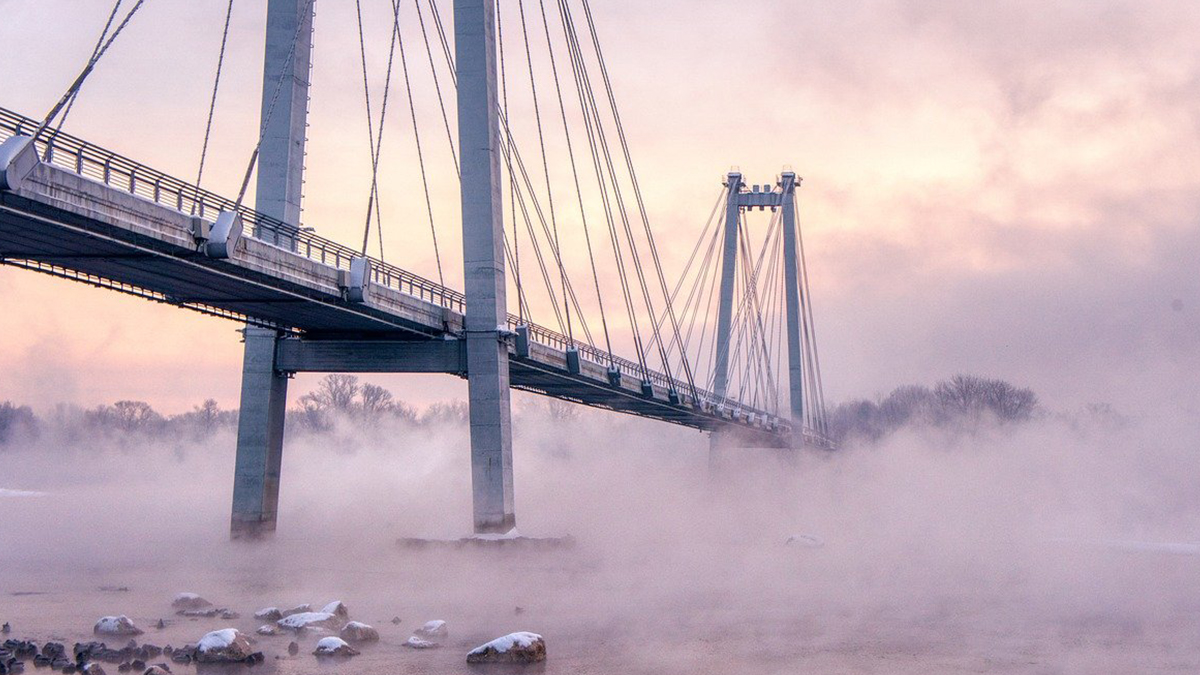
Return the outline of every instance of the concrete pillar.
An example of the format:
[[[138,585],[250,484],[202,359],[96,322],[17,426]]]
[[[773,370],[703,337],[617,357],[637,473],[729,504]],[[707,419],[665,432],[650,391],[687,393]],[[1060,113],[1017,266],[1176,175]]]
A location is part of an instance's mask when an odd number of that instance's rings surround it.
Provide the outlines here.
[[[256,210],[291,225],[298,226],[300,219],[312,46],[313,0],[268,0],[261,111],[261,120],[267,121],[258,157]]]
[[[796,176],[791,172],[782,173],[780,185],[783,191],[782,208],[784,234],[783,247],[785,282],[786,335],[788,350],[788,361],[790,408],[793,427],[793,445],[798,447],[802,442],[802,433],[804,414],[804,390],[803,353],[801,345],[801,329],[802,321],[800,301],[799,261],[797,244],[798,232],[795,214],[795,198]]]
[[[275,370],[275,359],[277,334],[274,330],[248,326],[245,330],[245,349],[236,454],[231,531],[231,538],[256,538],[274,533],[276,524],[287,391],[287,376]]]
[[[454,0],[454,12],[463,240],[466,305],[465,323],[468,377],[474,529],[476,533],[503,533],[515,527],[513,488],[508,348],[499,331],[507,325],[506,290],[501,199],[494,0]]]
[[[299,227],[303,177],[312,37],[313,0],[268,0],[260,129],[264,129],[258,160],[256,210],[290,225]],[[231,538],[265,536],[275,531],[286,404],[287,378],[274,368],[277,331],[246,326],[231,526]],[[275,245],[295,248],[295,239],[270,238]],[[255,227],[254,236],[264,235]]]
[[[728,377],[728,368],[735,283],[740,210],[737,197],[742,186],[742,175],[736,171],[727,175],[727,203],[724,232],[721,285],[720,289],[714,367],[714,393],[720,404],[727,395]],[[720,472],[720,451],[725,442],[720,433],[715,431],[710,433],[710,449],[709,464],[710,476]]]

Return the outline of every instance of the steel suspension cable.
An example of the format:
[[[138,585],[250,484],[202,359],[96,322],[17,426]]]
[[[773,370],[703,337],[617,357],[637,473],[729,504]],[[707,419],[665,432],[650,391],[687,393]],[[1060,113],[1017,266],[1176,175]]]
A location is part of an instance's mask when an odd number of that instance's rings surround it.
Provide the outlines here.
[[[208,112],[196,181],[197,196],[201,185],[210,138],[222,70],[230,29],[231,16],[235,0],[229,0],[226,12],[221,42],[211,98]],[[193,199],[192,215],[195,215],[196,203],[197,199]]]
[[[517,226],[516,205],[516,182],[511,167],[511,156],[508,143],[502,143],[506,164],[509,186],[512,229],[513,252],[515,277],[515,285],[518,297],[518,318],[521,323],[525,323],[525,305],[523,301],[524,293],[521,276],[519,249],[519,231]],[[501,2],[495,2],[497,25],[499,58],[500,62],[501,107],[503,118],[508,119],[508,104],[507,75],[501,6]],[[430,65],[433,70],[432,54],[430,53]],[[424,35],[424,26],[422,22],[422,30]],[[445,120],[445,113],[443,108],[443,116]],[[447,130],[449,136],[448,121]],[[426,43],[428,50],[428,39]]]
[[[411,117],[418,160],[434,249],[439,281],[444,286],[444,277],[434,219],[427,175],[424,163],[418,123],[415,111],[415,102],[412,93],[411,80],[407,66],[406,52],[404,46],[402,33],[399,29],[397,3],[396,35]]]
[[[62,115],[59,119],[52,134],[47,141],[47,158],[50,156],[53,146],[63,127],[67,118],[72,110],[74,104],[78,98],[78,89],[71,96]],[[110,12],[100,36],[97,40],[93,48],[92,54],[90,58],[95,57],[103,45],[106,38],[122,3],[122,0],[117,0]]]
[[[260,152],[267,128],[272,117],[281,92],[283,83],[286,78],[282,76],[293,62],[298,41],[307,20],[311,17],[314,0],[307,0],[298,20],[296,30],[293,35],[288,52],[284,60],[281,70],[281,75],[277,81],[266,113],[263,118],[257,141],[250,158],[237,199],[235,203],[240,207],[243,201]]]
[[[544,4],[544,0],[539,0],[539,6],[550,64],[555,87],[556,98],[558,103],[574,185],[580,210],[580,216],[596,294],[610,367],[615,366],[610,334],[602,295],[600,288],[595,257],[574,151],[557,65]],[[519,4],[521,8],[523,31],[525,26],[523,2]]]
[[[543,165],[548,208],[553,236],[553,245],[557,252],[556,257],[559,269],[560,283],[564,290],[563,299],[567,301],[566,284],[566,274],[561,251],[561,244],[546,151],[544,133],[541,120],[540,108],[523,4],[523,0],[518,0],[518,7],[528,70],[531,93],[535,116],[535,123],[537,128],[540,152]],[[573,329],[569,304],[564,303],[564,311],[566,318],[568,339],[573,346]]]
[[[423,14],[421,7],[420,0],[415,0],[415,4],[418,20],[432,75],[439,106],[456,174],[461,175],[458,157],[449,123],[437,69],[435,65],[430,41],[427,32]],[[448,59],[452,79],[454,77],[453,60]],[[501,62],[503,71],[503,54],[501,50]],[[497,17],[499,22],[499,11]],[[430,0],[431,5],[434,0]]]
[[[58,114],[77,94],[86,79],[94,69],[96,65],[142,6],[146,0],[137,0],[137,1],[114,31],[99,49],[94,51],[84,68],[68,88],[66,92],[47,114],[33,135],[34,140],[38,139],[48,126]],[[115,14],[123,0],[117,0],[113,13]],[[105,34],[111,22],[111,18],[105,29]]]
[[[626,162],[637,204],[641,215],[654,265],[664,298],[669,291],[648,216],[639,182],[637,178],[628,143],[618,108],[588,0],[581,0],[610,105],[619,139]],[[679,331],[678,322],[672,307],[668,304],[673,329],[677,335]],[[693,378],[690,366],[685,359],[684,369],[690,385],[695,390]]]

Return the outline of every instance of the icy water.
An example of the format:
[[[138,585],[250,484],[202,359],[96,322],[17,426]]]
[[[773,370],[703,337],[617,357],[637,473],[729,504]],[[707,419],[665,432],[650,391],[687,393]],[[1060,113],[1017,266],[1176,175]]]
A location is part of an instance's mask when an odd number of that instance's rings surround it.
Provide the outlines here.
[[[233,626],[249,634],[260,624],[251,617],[256,608],[344,600],[353,618],[376,626],[383,638],[349,661],[321,661],[310,654],[319,634],[302,637],[300,656],[286,656],[290,636],[256,637],[267,663],[252,669],[208,667],[200,672],[425,674],[494,672],[464,663],[467,650],[507,631],[528,630],[545,635],[550,659],[524,671],[551,673],[938,673],[983,672],[1043,673],[1194,672],[1200,668],[1200,610],[1194,592],[1162,602],[1156,611],[1108,606],[1101,611],[1084,599],[1074,608],[1069,600],[1048,614],[1032,582],[988,589],[993,580],[979,579],[982,586],[941,595],[933,607],[915,608],[894,597],[893,604],[839,602],[805,591],[807,574],[826,583],[833,570],[821,564],[822,549],[763,551],[764,567],[793,566],[794,577],[779,580],[770,594],[750,594],[736,579],[689,588],[687,566],[660,577],[664,570],[615,576],[604,570],[604,557],[581,546],[569,551],[411,550],[371,551],[371,567],[359,565],[355,555],[311,567],[295,541],[282,543],[293,552],[279,557],[267,549],[214,543],[206,555],[213,567],[155,564],[55,570],[53,565],[8,565],[0,576],[0,618],[13,624],[13,637],[72,642],[91,640],[91,625],[100,615],[125,613],[148,632],[138,640],[160,645],[194,643],[207,631]],[[1193,557],[1100,552],[1085,560],[1069,556],[1057,562],[1081,565],[1099,588],[1124,579],[1134,586],[1107,591],[1152,594],[1187,583],[1197,588],[1199,560]],[[195,591],[242,614],[237,620],[183,618],[173,615],[169,601],[180,591]],[[447,619],[452,634],[441,649],[417,651],[401,646],[415,628],[428,619]],[[172,664],[175,673],[190,674],[196,667]],[[160,617],[168,623],[163,630],[153,628]],[[848,591],[861,580],[845,579]]]
[[[226,626],[253,635],[256,609],[345,601],[352,618],[377,627],[383,638],[349,661],[318,661],[311,653],[319,635],[306,635],[296,658],[285,654],[290,636],[256,638],[267,663],[213,673],[390,675],[498,672],[465,664],[467,650],[504,634],[525,630],[545,635],[549,660],[524,671],[552,674],[1029,673],[1200,672],[1200,556],[1195,555],[1200,509],[1194,481],[1200,462],[1190,442],[1098,444],[1044,431],[960,448],[911,443],[772,466],[757,453],[714,483],[707,472],[701,435],[654,437],[639,427],[627,433],[606,418],[564,436],[556,423],[522,440],[517,472],[519,524],[526,535],[572,534],[578,544],[569,549],[402,547],[399,537],[460,537],[471,518],[465,432],[356,432],[340,438],[295,437],[286,451],[278,537],[265,544],[247,545],[227,541],[233,438],[228,437],[143,444],[52,443],[0,453],[0,620],[13,624],[12,639],[87,641],[99,616],[125,613],[148,632],[139,640],[180,646]],[[179,592],[195,592],[242,615],[235,621],[175,617],[169,603]],[[433,618],[447,620],[451,636],[439,650],[415,651],[402,646],[414,628]],[[1177,543],[1163,547],[1105,544],[1109,540]],[[197,668],[172,664],[176,675],[193,675]]]

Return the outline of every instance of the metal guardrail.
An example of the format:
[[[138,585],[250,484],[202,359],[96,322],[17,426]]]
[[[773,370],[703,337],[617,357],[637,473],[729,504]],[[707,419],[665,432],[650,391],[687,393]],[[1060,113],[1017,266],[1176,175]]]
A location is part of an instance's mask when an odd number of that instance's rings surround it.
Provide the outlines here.
[[[222,211],[237,211],[251,228],[248,235],[258,240],[299,254],[325,265],[348,270],[351,260],[362,256],[358,251],[303,229],[299,229],[240,204],[70,135],[46,130],[38,141],[39,156],[54,165],[181,212],[213,219]],[[713,394],[666,375],[539,325],[521,321],[515,314],[508,315],[509,329],[526,324],[534,342],[564,351],[574,346],[585,359],[602,366],[617,368],[622,374],[639,380],[646,379],[669,391],[678,393],[687,400],[694,392],[696,408],[717,409],[719,399]],[[371,282],[464,314],[467,300],[464,294],[385,262],[371,258]],[[14,135],[31,134],[40,126],[38,121],[0,107],[0,142]],[[727,399],[723,404],[727,417],[744,418],[753,415],[785,428],[791,426],[788,421]],[[805,430],[806,441],[812,431]]]

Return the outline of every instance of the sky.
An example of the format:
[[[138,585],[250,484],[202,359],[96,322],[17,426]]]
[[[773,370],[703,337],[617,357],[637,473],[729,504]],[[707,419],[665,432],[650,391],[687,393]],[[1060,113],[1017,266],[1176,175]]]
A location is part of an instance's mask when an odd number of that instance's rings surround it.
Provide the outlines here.
[[[1200,410],[1200,281],[1194,269],[1200,246],[1200,55],[1200,5],[1179,1],[1056,0],[973,3],[944,0],[637,2],[595,0],[593,8],[649,211],[669,280],[678,276],[731,166],[753,183],[770,183],[785,165],[804,177],[800,200],[827,398],[836,402],[966,373],[997,377],[1034,389],[1052,410],[1071,410],[1102,401],[1130,414],[1190,415]],[[13,269],[0,268],[0,397],[45,408],[61,402],[90,406],[125,399],[146,399],[165,412],[181,412],[211,396],[227,407],[237,404],[241,353],[237,324]],[[85,84],[65,130],[179,177],[194,181],[226,3],[149,0]],[[350,246],[361,240],[370,176],[356,18],[349,1],[318,0],[303,224]],[[9,55],[0,76],[0,105],[33,117],[45,114],[81,68],[112,6],[99,0],[0,0],[0,40]],[[265,2],[236,2],[204,187],[235,195],[257,130]],[[387,260],[434,279],[438,276],[404,98],[395,98],[381,166],[384,250]],[[456,233],[457,188],[429,82],[413,77],[446,283],[461,288],[461,245]],[[416,404],[466,394],[461,380],[438,376],[372,376]],[[390,19],[387,2],[367,0],[364,10],[373,95],[379,100]],[[404,16],[414,74],[425,58],[409,13]],[[582,243],[573,229],[565,242],[569,266],[581,264]],[[292,397],[314,385],[315,377],[298,377]],[[512,4],[505,0],[508,36],[516,34]]]

